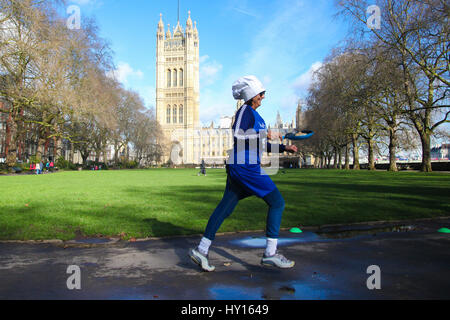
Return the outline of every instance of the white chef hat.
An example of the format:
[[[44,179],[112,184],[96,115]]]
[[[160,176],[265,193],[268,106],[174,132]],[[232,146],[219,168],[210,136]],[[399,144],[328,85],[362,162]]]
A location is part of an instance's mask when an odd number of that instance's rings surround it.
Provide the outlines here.
[[[256,77],[252,75],[248,75],[240,78],[233,83],[232,90],[233,95],[234,99],[238,100],[242,99],[246,102],[248,101],[260,93],[266,90],[260,81]]]

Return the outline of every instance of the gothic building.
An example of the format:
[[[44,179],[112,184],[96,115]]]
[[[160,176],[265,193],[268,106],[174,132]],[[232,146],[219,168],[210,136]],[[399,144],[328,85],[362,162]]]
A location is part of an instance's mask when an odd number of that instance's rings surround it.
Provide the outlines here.
[[[170,160],[176,164],[199,164],[203,159],[208,163],[223,164],[228,156],[227,151],[232,148],[233,140],[231,127],[235,117],[222,117],[217,128],[212,122],[210,126],[202,127],[199,120],[199,34],[197,29],[196,22],[192,23],[189,10],[184,30],[179,20],[173,30],[168,23],[166,30],[161,13],[156,34],[156,116],[164,134],[164,138],[160,142],[166,152],[163,158],[163,163]],[[296,114],[296,120],[289,123],[282,123],[279,113],[275,127],[284,133],[300,126],[301,110],[300,102]],[[244,101],[236,101],[236,112],[244,102]],[[283,141],[288,145],[291,141]]]
[[[192,132],[200,127],[199,116],[199,37],[196,23],[192,23],[189,10],[189,16],[186,22],[185,31],[181,26],[179,20],[172,33],[169,24],[165,32],[161,13],[157,29],[156,62],[156,116],[163,130],[165,139],[163,143],[168,151],[173,151],[174,147],[182,150],[184,163],[194,163],[194,141]],[[168,161],[171,153],[166,153],[164,160]]]

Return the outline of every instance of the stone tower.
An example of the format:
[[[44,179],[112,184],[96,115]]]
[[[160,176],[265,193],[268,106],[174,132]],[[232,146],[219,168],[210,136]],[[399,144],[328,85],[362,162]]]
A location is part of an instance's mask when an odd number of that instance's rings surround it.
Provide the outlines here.
[[[196,23],[192,23],[189,10],[185,32],[178,21],[172,35],[169,24],[165,33],[162,13],[157,27],[156,64],[156,115],[165,137],[164,149],[167,153],[162,161],[168,161],[175,145],[181,152],[184,163],[194,163],[194,142],[191,134],[195,128],[200,127],[199,116],[199,38]]]
[[[302,106],[306,103],[301,99],[299,99],[296,111],[296,120],[295,118],[296,129],[299,130],[306,129],[302,127],[305,125],[303,115],[303,110]]]

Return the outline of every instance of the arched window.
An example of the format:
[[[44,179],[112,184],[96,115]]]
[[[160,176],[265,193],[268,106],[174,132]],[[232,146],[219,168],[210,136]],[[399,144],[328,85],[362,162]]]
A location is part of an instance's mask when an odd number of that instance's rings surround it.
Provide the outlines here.
[[[166,122],[169,123],[170,123],[171,113],[171,108],[169,104],[166,109]]]
[[[178,106],[174,105],[173,110],[173,123],[177,123],[177,107]]]
[[[171,87],[171,70],[167,70],[167,87]]]
[[[179,123],[183,123],[184,121],[183,116],[184,114],[183,105],[180,105],[179,110]]]
[[[183,69],[180,69],[179,74],[179,85],[182,86],[183,86],[183,75],[184,77],[183,73]]]
[[[176,87],[177,85],[177,71],[175,68],[173,71],[173,86]]]

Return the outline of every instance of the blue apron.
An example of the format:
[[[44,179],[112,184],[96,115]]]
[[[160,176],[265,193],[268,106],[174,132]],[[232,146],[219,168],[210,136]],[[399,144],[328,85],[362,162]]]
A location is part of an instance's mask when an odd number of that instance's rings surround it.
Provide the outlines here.
[[[245,163],[238,163],[235,161],[228,165],[228,173],[230,177],[251,195],[255,195],[262,198],[277,188],[270,178],[261,167],[260,163],[262,152],[264,150],[250,150],[248,143],[245,149]],[[267,130],[265,122],[258,112],[251,107],[246,106],[251,109],[254,120],[253,130],[257,133]],[[260,144],[258,139],[256,146],[265,146],[267,141],[264,141]],[[236,139],[233,151],[234,155],[238,153],[236,143]],[[253,161],[249,161],[249,159],[255,159],[256,156],[256,163]],[[237,131],[240,128],[236,128]]]

